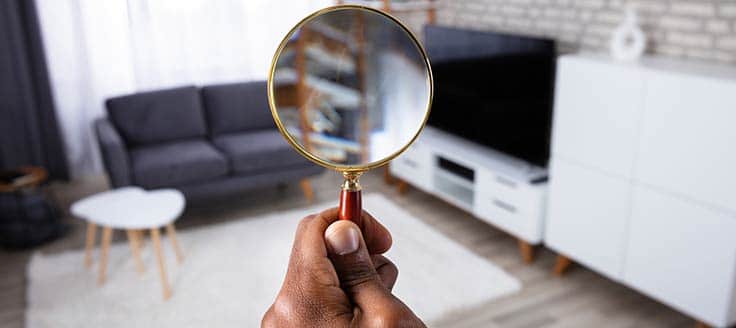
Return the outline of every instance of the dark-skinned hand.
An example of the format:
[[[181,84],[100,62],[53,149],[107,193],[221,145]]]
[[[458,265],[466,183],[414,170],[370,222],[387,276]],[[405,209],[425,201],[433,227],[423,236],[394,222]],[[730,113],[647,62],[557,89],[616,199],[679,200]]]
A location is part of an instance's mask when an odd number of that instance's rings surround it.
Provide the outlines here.
[[[421,320],[402,302],[391,293],[398,274],[396,266],[382,255],[391,247],[392,240],[388,230],[369,214],[364,211],[359,222],[339,221],[337,208],[333,208],[316,215],[311,215],[303,219],[298,226],[286,276],[278,296],[263,318],[261,327],[425,327]]]

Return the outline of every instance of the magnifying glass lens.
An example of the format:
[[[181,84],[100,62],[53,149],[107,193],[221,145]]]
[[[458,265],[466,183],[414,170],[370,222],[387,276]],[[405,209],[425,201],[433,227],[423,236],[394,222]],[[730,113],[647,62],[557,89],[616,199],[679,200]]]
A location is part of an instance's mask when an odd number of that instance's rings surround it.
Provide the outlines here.
[[[342,190],[361,190],[356,178],[364,171],[384,164],[401,153],[414,141],[426,122],[432,97],[432,78],[428,60],[422,47],[410,30],[395,18],[377,10],[358,6],[337,6],[320,11],[304,19],[286,36],[275,56],[269,82],[269,97],[274,118],[282,133],[297,151],[317,164],[343,172],[348,180]]]

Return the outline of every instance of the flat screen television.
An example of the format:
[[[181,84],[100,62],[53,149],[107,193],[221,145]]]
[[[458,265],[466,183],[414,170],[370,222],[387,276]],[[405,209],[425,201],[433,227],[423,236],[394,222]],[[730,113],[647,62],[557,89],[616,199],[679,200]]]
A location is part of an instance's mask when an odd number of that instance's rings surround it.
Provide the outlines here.
[[[439,129],[510,155],[537,166],[546,167],[550,154],[550,137],[553,103],[556,55],[555,43],[551,40],[428,25],[424,30],[424,42],[432,65],[435,82],[435,96],[428,124]]]

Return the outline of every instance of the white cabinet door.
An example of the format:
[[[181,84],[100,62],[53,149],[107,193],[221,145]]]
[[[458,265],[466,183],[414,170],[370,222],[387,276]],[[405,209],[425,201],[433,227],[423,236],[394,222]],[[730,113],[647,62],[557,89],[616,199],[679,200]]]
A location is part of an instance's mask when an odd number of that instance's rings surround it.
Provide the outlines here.
[[[552,143],[553,157],[562,157],[627,178],[631,175],[637,141],[638,129],[644,86],[642,70],[626,65],[583,58],[563,57],[558,62]]]
[[[736,218],[709,208],[700,204],[690,202],[678,197],[666,195],[644,187],[635,187],[632,202],[632,213],[624,276],[625,282],[638,289],[690,315],[717,326],[725,326],[734,322],[736,310],[734,283],[736,276]]]
[[[554,159],[551,167],[545,243],[553,249],[614,279],[620,278],[622,271],[626,226],[629,213],[629,204],[630,182],[573,164],[560,159]]]
[[[668,190],[705,202],[736,211],[736,193],[733,188],[736,184],[736,82],[732,80],[723,80],[661,72],[652,72],[648,79],[645,106],[635,179],[649,185]]]

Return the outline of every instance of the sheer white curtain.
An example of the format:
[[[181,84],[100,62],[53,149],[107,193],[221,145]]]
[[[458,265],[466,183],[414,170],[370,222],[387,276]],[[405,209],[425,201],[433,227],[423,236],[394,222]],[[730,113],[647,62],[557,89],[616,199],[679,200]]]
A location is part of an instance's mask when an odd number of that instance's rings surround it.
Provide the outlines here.
[[[216,0],[36,0],[59,120],[63,133],[73,176],[78,177],[99,171],[100,161],[91,126],[94,119],[104,115],[103,99],[118,95],[145,90],[189,84],[199,85],[213,83],[265,79],[272,55],[281,39],[289,29],[307,14],[317,9],[333,4],[333,0]]]

